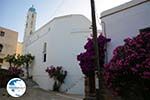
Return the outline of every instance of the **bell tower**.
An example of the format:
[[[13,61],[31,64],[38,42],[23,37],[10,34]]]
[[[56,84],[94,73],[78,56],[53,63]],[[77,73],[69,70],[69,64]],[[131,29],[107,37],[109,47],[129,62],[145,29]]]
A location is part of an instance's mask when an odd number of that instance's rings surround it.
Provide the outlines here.
[[[36,19],[36,14],[37,16],[36,10],[33,6],[32,4],[32,7],[30,7],[27,13],[26,24],[25,23],[24,37],[24,41],[23,39],[24,45],[23,43],[24,47],[24,52],[28,44],[30,37],[33,33],[35,31]]]

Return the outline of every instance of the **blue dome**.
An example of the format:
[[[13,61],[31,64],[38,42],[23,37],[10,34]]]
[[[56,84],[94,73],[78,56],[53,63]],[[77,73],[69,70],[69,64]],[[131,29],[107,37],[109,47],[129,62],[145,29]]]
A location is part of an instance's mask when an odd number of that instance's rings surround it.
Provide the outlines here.
[[[29,8],[29,11],[34,12],[36,12],[36,10],[33,6],[32,4],[32,7]]]

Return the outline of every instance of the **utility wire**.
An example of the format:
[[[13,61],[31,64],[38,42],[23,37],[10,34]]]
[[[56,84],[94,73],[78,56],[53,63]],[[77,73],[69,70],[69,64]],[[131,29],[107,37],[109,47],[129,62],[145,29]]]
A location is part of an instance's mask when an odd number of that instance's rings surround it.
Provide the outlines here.
[[[50,17],[51,18],[55,15],[59,8],[64,4],[65,0],[61,0],[60,4],[59,4],[53,12]]]

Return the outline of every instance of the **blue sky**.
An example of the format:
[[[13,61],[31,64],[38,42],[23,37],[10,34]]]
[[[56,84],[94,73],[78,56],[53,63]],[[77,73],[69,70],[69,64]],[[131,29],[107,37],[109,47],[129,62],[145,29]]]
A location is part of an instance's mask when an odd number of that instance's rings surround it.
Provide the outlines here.
[[[19,32],[19,36],[18,39],[19,41],[23,41],[24,30],[25,26],[26,16],[28,10],[33,4],[36,9],[37,14],[36,29],[40,28],[42,26],[52,19],[57,16],[61,16],[69,14],[82,14],[86,16],[87,18],[91,19],[90,4],[90,0],[0,0],[0,8],[1,6],[0,13],[1,13],[0,18],[0,26],[3,27],[11,29],[16,31]],[[96,6],[97,21],[98,19],[99,21],[98,17],[100,17],[100,13],[103,11],[119,5],[129,1],[131,0],[95,0]]]

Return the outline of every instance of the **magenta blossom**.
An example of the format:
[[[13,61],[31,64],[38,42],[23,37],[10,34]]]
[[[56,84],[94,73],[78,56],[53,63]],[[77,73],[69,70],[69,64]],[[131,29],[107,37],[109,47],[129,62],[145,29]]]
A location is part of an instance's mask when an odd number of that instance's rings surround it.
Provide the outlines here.
[[[126,97],[131,97],[128,95],[132,92],[132,98],[134,93],[140,95],[145,99],[142,100],[149,100],[150,90],[150,32],[143,32],[141,33],[132,39],[130,38],[128,38],[124,40],[125,44],[121,46],[118,46],[113,52],[113,56],[109,63],[105,65],[104,69],[105,69],[103,74],[106,84],[106,86],[114,91],[115,93],[116,94],[124,97],[126,94]]]
[[[93,38],[88,38],[88,42],[86,43],[84,47],[86,50],[85,52],[81,53],[77,56],[77,59],[79,62],[80,67],[84,75],[87,76],[93,75],[96,69],[95,60],[95,54],[94,47]],[[99,54],[100,61],[98,62],[100,62],[100,66],[103,67],[104,61],[104,55],[106,50],[105,49],[105,44],[111,40],[106,38],[101,34],[97,39],[98,40]]]

